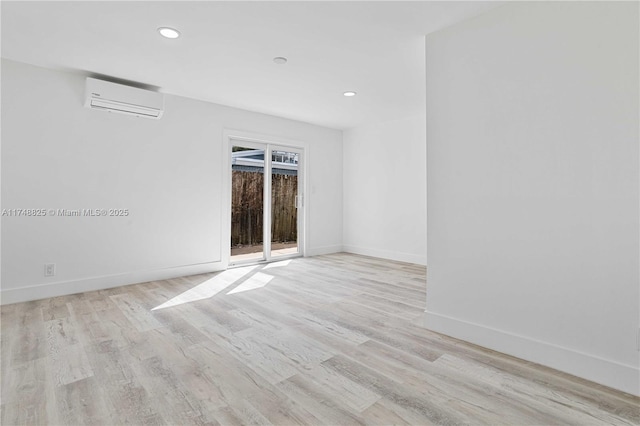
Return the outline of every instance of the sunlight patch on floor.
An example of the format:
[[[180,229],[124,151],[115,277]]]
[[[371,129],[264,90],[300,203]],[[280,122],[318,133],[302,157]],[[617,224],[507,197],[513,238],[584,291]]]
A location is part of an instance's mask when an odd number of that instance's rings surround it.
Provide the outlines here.
[[[288,266],[291,262],[291,259],[290,259],[282,261],[274,262],[273,262],[266,265],[263,269],[268,269],[278,267]]]
[[[152,310],[162,309],[174,306],[206,299],[212,297],[227,288],[253,271],[259,265],[252,265],[252,266],[230,269],[222,272],[208,280],[186,291],[181,294],[154,308]]]
[[[256,289],[261,288],[268,284],[274,277],[270,275],[259,272],[257,272],[241,284],[227,293],[229,295]]]

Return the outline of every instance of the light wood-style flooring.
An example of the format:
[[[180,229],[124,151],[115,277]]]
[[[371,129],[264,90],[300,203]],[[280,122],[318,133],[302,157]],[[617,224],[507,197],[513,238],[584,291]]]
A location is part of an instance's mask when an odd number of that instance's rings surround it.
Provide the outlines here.
[[[79,425],[168,424],[174,425],[297,424],[332,425],[527,424],[628,425],[640,423],[639,399],[571,376],[434,333],[420,326],[426,298],[425,267],[347,254],[335,254],[232,269],[223,272],[147,283],[2,307],[1,371],[2,375],[1,424]]]

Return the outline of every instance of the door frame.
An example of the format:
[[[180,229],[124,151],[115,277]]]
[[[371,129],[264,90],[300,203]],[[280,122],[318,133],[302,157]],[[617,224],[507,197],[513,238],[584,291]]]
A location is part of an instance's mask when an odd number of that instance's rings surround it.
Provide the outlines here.
[[[308,219],[307,178],[307,156],[308,152],[307,145],[303,142],[237,130],[225,129],[223,133],[222,165],[223,201],[221,207],[221,216],[222,220],[221,227],[221,259],[224,268],[242,264],[267,262],[271,261],[271,228],[266,226],[267,221],[263,227],[263,252],[266,259],[230,263],[231,217],[232,189],[231,172],[232,168],[231,159],[231,149],[233,145],[246,144],[260,149],[265,148],[265,162],[264,169],[265,175],[264,196],[264,218],[271,217],[271,186],[266,183],[271,181],[270,175],[271,171],[271,161],[266,161],[271,155],[273,148],[277,150],[285,150],[290,149],[299,153],[298,184],[298,194],[302,200],[301,204],[298,208],[298,253],[286,256],[278,256],[275,260],[282,260],[294,257],[304,256],[307,250],[306,240]],[[269,173],[269,179],[265,179],[267,173]]]

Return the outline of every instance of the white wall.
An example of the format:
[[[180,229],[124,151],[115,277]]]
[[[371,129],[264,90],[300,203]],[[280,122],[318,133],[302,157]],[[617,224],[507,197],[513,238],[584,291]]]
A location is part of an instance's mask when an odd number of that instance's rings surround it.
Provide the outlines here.
[[[426,326],[434,330],[572,373],[634,394],[640,394],[639,355],[636,344],[639,322],[639,162],[638,3],[543,2],[511,4],[427,37],[428,243],[429,264]]]
[[[421,264],[426,264],[426,124],[424,114],[402,119],[357,127],[344,132],[343,162],[344,190],[344,227],[343,242],[345,251],[378,257]]]
[[[307,147],[309,189],[307,207],[309,211],[307,254],[340,251],[342,238],[342,133],[335,130],[176,96],[165,96],[165,114],[161,120],[148,120],[84,109],[84,78],[78,75],[49,70],[11,61],[2,60],[2,209],[37,208],[53,209],[126,208],[131,211],[129,217],[2,217],[2,296],[5,303],[212,270],[221,268],[222,186],[222,149],[224,129],[240,130],[300,141]],[[43,277],[44,263],[57,263],[56,277]]]

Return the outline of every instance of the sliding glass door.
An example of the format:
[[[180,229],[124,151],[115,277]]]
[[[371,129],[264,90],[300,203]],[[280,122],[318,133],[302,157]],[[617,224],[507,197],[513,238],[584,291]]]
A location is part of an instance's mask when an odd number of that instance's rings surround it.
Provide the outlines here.
[[[302,209],[298,209],[301,198],[298,191],[299,185],[299,177],[300,153],[290,149],[272,147],[271,152],[271,217],[270,224],[271,230],[270,251],[271,257],[291,255],[299,253],[298,236],[299,213]]]
[[[263,248],[264,240],[264,199],[265,185],[264,158],[265,148],[250,144],[245,143],[232,146],[231,159],[232,168],[231,173],[232,188],[231,219],[231,261],[257,261],[264,260]]]
[[[303,152],[299,149],[249,141],[232,140],[231,153],[231,248],[230,264],[256,262],[293,256],[301,254],[300,238],[302,226],[302,216],[303,199],[301,191],[302,185],[302,158]]]

